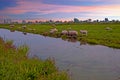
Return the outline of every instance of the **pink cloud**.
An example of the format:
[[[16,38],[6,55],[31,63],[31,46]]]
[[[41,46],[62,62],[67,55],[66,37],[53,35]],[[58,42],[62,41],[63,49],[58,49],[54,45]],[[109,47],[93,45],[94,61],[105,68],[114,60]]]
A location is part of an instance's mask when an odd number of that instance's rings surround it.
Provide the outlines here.
[[[18,0],[17,4],[19,4],[15,7],[9,7],[5,9],[0,11],[0,14],[23,14],[27,12],[36,12],[40,14],[44,14],[55,13],[61,12],[66,13],[76,13],[76,12],[78,13],[83,12],[87,12],[92,13],[98,15],[98,14],[101,15],[105,15],[105,14],[107,15],[108,14],[112,16],[112,15],[116,15],[119,16],[120,12],[120,5],[114,5],[98,6],[70,6],[56,5],[48,4],[44,4],[40,2],[34,2],[36,1],[32,2],[23,0]],[[102,0],[98,0],[96,1],[100,1]],[[90,15],[92,14],[87,14]]]

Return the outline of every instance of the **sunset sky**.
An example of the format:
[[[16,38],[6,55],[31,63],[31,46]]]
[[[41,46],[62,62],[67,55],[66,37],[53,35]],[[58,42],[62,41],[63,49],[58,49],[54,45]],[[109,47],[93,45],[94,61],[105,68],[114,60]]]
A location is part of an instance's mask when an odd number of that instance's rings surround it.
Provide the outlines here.
[[[90,19],[88,18],[95,19],[101,19],[101,20],[107,17],[108,18],[112,20],[113,19],[118,20],[116,19],[120,20],[120,0],[0,0],[0,19],[9,18],[16,20],[51,20],[49,19],[56,20],[72,20],[73,18],[77,18],[81,20]]]

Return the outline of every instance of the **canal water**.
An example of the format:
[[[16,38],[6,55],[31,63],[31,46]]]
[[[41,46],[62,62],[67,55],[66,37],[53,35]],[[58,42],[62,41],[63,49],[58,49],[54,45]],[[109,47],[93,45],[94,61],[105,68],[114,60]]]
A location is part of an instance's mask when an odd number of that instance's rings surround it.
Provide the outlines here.
[[[69,74],[71,78],[71,80],[119,80],[120,78],[120,49],[109,48],[109,47],[98,45],[90,45],[88,44],[84,45],[79,45],[82,43],[78,42],[71,42],[65,41],[60,38],[55,38],[40,36],[42,35],[33,34],[18,32],[19,31],[12,32],[8,30],[4,29],[0,29],[0,37],[1,37],[6,40],[13,40],[15,45],[17,46],[24,45],[24,44],[28,45],[30,49],[28,55],[28,57],[32,58],[32,57],[36,56],[41,59],[46,59],[49,57],[54,57],[56,62],[56,66],[59,67],[60,70],[69,70]]]

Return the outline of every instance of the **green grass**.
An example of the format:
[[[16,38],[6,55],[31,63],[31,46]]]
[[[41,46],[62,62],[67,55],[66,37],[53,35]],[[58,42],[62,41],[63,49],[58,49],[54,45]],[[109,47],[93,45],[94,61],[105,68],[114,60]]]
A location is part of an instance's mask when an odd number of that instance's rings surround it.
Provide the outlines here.
[[[79,32],[78,40],[80,40],[79,38],[81,35],[79,31],[85,29],[83,30],[88,30],[88,35],[83,37],[86,38],[86,41],[91,44],[98,44],[107,46],[115,48],[120,48],[120,23],[80,23],[82,24],[78,23],[76,24],[74,23],[70,24],[57,24],[56,27],[58,30],[58,32],[53,35],[52,36],[54,37],[62,37],[60,36],[59,35],[62,30],[66,30],[70,28]],[[14,30],[23,31],[36,34],[41,34],[48,33],[48,36],[51,36],[50,34],[49,33],[50,29],[52,29],[52,25],[48,24],[26,24],[27,28],[26,30],[20,29],[18,28],[22,26],[22,24],[17,24],[16,23],[15,28],[13,28]],[[10,29],[9,26],[9,24],[2,24],[1,23],[0,28],[5,28]],[[105,30],[106,27],[109,27],[113,29],[111,30]],[[35,31],[28,30],[30,29],[28,28],[35,29]]]
[[[51,59],[43,60],[45,61],[41,60],[40,60],[36,58],[32,58],[32,59],[27,58],[28,47],[24,45],[17,48],[13,45],[13,41],[4,41],[1,37],[0,39],[0,80],[69,80],[68,76],[65,71],[60,71],[56,68],[55,63],[55,61]]]

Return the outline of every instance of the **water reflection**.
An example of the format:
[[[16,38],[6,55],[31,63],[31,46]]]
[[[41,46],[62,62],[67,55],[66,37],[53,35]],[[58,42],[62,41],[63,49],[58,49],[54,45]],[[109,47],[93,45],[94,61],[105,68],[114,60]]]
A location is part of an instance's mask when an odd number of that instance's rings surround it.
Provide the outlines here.
[[[77,39],[75,38],[68,38],[68,42],[77,42]]]
[[[86,45],[87,44],[87,40],[83,39],[81,40],[80,41],[80,47],[82,45]]]
[[[23,32],[24,35],[27,35],[27,32]]]
[[[10,29],[10,32],[15,32],[15,30],[14,29]]]
[[[77,39],[72,37],[70,38],[62,38],[62,40],[75,43],[76,41],[77,43]]]
[[[70,37],[72,38],[62,38],[62,40],[75,43],[78,42],[77,38]],[[80,40],[79,43],[80,41],[80,46],[83,45],[87,45],[87,40],[83,38],[83,39]]]

